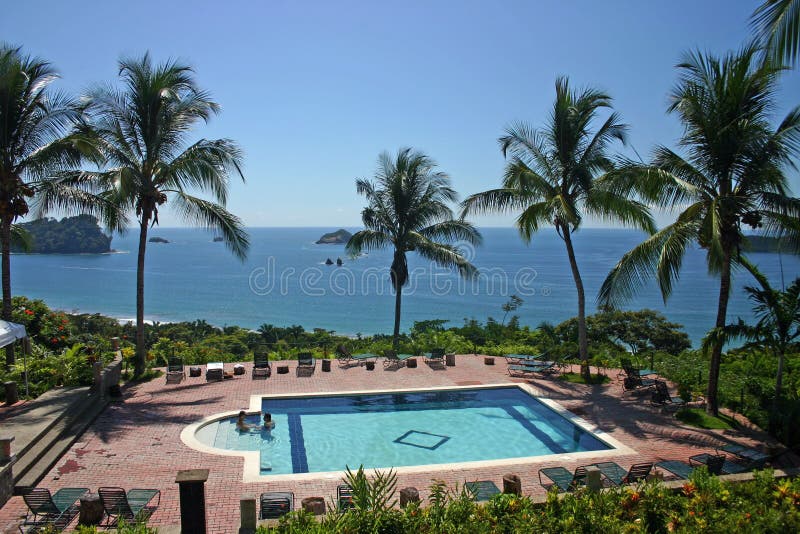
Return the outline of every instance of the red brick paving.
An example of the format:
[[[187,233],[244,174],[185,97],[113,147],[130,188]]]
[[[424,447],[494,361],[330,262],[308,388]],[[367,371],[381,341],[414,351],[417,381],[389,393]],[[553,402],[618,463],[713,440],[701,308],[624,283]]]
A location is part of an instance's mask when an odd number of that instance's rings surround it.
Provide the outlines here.
[[[53,490],[63,487],[96,487],[116,484],[126,488],[159,488],[162,492],[161,502],[148,523],[153,526],[176,525],[180,523],[176,472],[183,469],[208,468],[210,473],[206,488],[208,530],[212,533],[232,533],[238,531],[240,497],[244,493],[258,494],[265,491],[294,491],[297,504],[304,497],[318,495],[328,498],[334,494],[338,479],[322,478],[310,481],[242,483],[243,458],[200,453],[184,445],[178,436],[184,427],[204,417],[221,412],[247,408],[251,394],[306,393],[524,382],[507,376],[505,364],[498,357],[498,365],[485,366],[482,357],[458,356],[456,367],[432,368],[422,363],[416,368],[385,371],[379,361],[375,371],[368,372],[362,367],[339,368],[335,362],[330,373],[323,373],[319,364],[313,376],[295,376],[295,362],[289,362],[290,374],[274,375],[266,380],[251,380],[249,367],[246,375],[223,381],[207,383],[203,377],[187,379],[179,384],[165,384],[164,378],[127,388],[123,402],[112,403],[38,484]],[[650,405],[646,396],[622,395],[618,379],[604,386],[586,386],[566,383],[552,377],[528,381],[544,396],[554,400],[635,450],[635,455],[615,457],[615,461],[624,467],[636,462],[681,459],[731,441],[753,444],[753,440],[735,431],[706,431],[683,426],[671,416]],[[492,468],[453,469],[421,474],[399,474],[398,487],[416,486],[424,499],[433,477],[452,485],[469,480],[493,480],[500,487],[504,473],[516,473],[521,475],[524,493],[544,494],[536,475],[538,468],[561,464],[570,469],[593,461],[583,459],[572,464],[560,462],[529,462]],[[0,528],[4,533],[14,531],[26,509],[21,497],[15,497],[0,510]]]

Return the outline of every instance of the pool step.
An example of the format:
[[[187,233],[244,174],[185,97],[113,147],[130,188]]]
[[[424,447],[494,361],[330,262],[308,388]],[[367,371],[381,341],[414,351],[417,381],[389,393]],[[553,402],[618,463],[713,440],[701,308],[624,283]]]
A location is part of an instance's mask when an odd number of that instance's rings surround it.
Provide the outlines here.
[[[35,487],[85,430],[107,406],[109,400],[95,393],[89,393],[88,389],[70,405],[45,429],[31,441],[30,446],[19,454],[18,459],[14,466],[14,493],[19,494],[28,488]]]

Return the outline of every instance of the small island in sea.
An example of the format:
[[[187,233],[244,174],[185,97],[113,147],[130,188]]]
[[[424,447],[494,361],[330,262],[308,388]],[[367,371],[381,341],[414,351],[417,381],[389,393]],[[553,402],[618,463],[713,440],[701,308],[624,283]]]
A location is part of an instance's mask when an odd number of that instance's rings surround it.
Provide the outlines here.
[[[213,242],[222,242],[224,240],[223,237],[219,236],[215,236],[213,239]]]
[[[72,217],[66,217],[59,220],[47,217],[17,225],[28,235],[29,247],[25,247],[22,243],[12,244],[12,252],[24,252],[46,254],[106,253],[111,252],[111,246],[112,237],[103,232],[96,218],[90,215],[80,215]]]
[[[315,244],[346,244],[352,236],[351,233],[343,229],[340,229],[334,232],[324,234]]]
[[[155,236],[148,239],[149,243],[163,243],[165,244],[170,242],[167,239],[160,237]]]

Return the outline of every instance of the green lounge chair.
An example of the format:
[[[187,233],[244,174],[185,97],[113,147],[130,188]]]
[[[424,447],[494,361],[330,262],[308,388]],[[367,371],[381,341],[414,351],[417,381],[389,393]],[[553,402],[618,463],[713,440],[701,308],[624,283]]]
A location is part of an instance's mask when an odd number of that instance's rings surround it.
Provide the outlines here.
[[[434,348],[428,353],[423,353],[424,359],[426,363],[431,364],[435,364],[444,365],[445,361],[445,349],[441,348]]]
[[[504,357],[508,363],[515,364],[522,364],[531,363],[539,361],[542,361],[546,354],[535,356],[519,354],[505,354]]]
[[[23,494],[23,499],[29,510],[22,526],[41,527],[48,525],[57,530],[63,530],[72,521],[78,510],[76,503],[83,495],[89,492],[89,488],[63,488],[52,494],[47,488],[33,488]]]
[[[543,468],[538,471],[539,481],[544,488],[548,489],[554,486],[563,491],[571,491],[575,489],[580,485],[586,484],[586,466],[577,467],[573,474],[563,467],[560,467]],[[547,483],[542,480],[542,475],[544,475],[553,483]]]
[[[414,356],[413,355],[407,354],[398,354],[393,350],[385,350],[384,353],[384,368],[393,367],[400,367],[405,366],[407,358],[408,359]]]
[[[629,359],[624,359],[620,359],[623,370],[627,376],[636,376],[640,377],[654,376],[658,374],[655,370],[647,369],[637,369],[634,367]]]
[[[482,481],[466,482],[465,485],[469,492],[474,496],[474,500],[479,502],[490,500],[493,496],[501,493],[501,491],[493,481],[485,480]]]
[[[106,527],[116,523],[122,518],[128,523],[146,520],[149,515],[149,505],[154,498],[159,497],[154,507],[160,505],[160,489],[132,489],[126,492],[122,487],[100,487],[98,493],[107,518]]]
[[[755,449],[738,444],[729,444],[717,449],[718,453],[720,451],[732,454],[749,462],[753,469],[758,469],[763,467],[770,458],[770,455]]]
[[[507,369],[510,376],[517,377],[523,377],[534,373],[543,374],[552,373],[556,371],[556,367],[555,362],[541,362],[539,363],[517,364],[510,364]]]
[[[684,406],[685,402],[679,397],[672,397],[669,392],[666,382],[659,380],[655,380],[653,386],[655,387],[651,397],[651,404],[660,405],[677,409]]]
[[[752,469],[749,465],[734,462],[727,460],[724,456],[715,454],[703,453],[690,457],[689,461],[690,465],[696,466],[703,465],[709,465],[709,462],[718,462],[717,458],[723,458],[720,474],[736,474],[746,472]]]
[[[293,510],[294,496],[293,492],[269,492],[260,494],[260,512],[259,519],[274,519],[279,518]]]
[[[599,469],[606,479],[617,486],[635,483],[646,479],[652,471],[653,463],[645,463],[633,464],[629,470],[626,470],[614,462],[601,462],[594,465]]]
[[[663,461],[656,464],[656,467],[664,469],[672,473],[682,479],[688,479],[697,467],[678,460],[672,460],[668,461]],[[721,474],[725,459],[724,456],[718,456],[712,455],[712,458],[705,464],[710,474],[718,475]]]
[[[264,350],[258,350],[254,352],[254,366],[251,375],[252,379],[261,378],[267,379],[271,374],[271,368],[268,353]]]

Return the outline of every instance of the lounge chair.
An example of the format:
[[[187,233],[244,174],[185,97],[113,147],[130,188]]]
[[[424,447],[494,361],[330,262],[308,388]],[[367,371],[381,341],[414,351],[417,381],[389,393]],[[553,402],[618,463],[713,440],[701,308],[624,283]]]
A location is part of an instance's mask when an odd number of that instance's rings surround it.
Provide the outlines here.
[[[745,472],[752,469],[751,465],[729,461],[724,455],[703,453],[690,457],[689,461],[690,465],[695,466],[704,465],[708,466],[712,462],[719,462],[722,457],[721,474],[736,474]],[[712,470],[710,466],[708,470]]]
[[[336,358],[340,365],[347,365],[352,364],[354,358],[352,354],[345,346],[340,344],[336,347],[335,352]]]
[[[434,348],[428,353],[423,353],[423,356],[426,363],[431,364],[445,365],[445,349],[441,348]]]
[[[623,396],[626,391],[631,391],[643,389],[652,388],[655,386],[656,380],[650,379],[642,378],[636,375],[627,375],[623,380]]]
[[[254,353],[254,366],[251,375],[252,379],[261,378],[267,378],[271,376],[271,368],[268,353],[264,350],[256,350]]]
[[[291,492],[268,492],[260,494],[260,510],[259,519],[273,519],[278,518],[292,511],[294,503],[294,494]]]
[[[83,495],[90,491],[89,488],[63,488],[52,494],[47,488],[33,488],[23,495],[23,499],[29,510],[22,526],[40,527],[51,524],[56,530],[62,530],[72,521],[78,510],[76,503]]]
[[[493,481],[483,480],[484,481],[465,482],[466,487],[478,502],[490,500],[493,496],[501,493],[501,491]]]
[[[601,462],[594,464],[609,481],[617,486],[635,483],[647,479],[651,472],[653,467],[653,463],[645,463],[635,464],[627,471],[623,468],[614,462]]]
[[[186,376],[183,360],[178,357],[171,357],[168,362],[166,376],[166,383],[180,383]]]
[[[659,380],[655,380],[653,385],[655,389],[652,393],[651,400],[652,404],[675,408],[679,408],[685,405],[685,402],[679,397],[672,397],[669,392],[666,382]]]
[[[407,358],[408,359],[414,356],[413,355],[407,354],[398,354],[393,350],[385,350],[384,353],[384,368],[391,367],[400,367],[405,366]]]
[[[565,467],[560,467],[543,468],[538,471],[539,481],[544,488],[548,489],[554,486],[558,488],[562,491],[571,491],[575,489],[580,485],[585,484],[587,475],[585,466],[577,467],[572,474]],[[545,483],[542,478],[543,473],[553,483]]]
[[[667,470],[682,479],[688,479],[692,473],[698,466],[688,464],[685,462],[677,460],[670,460],[657,463],[656,467]],[[718,475],[721,474],[725,459],[724,456],[718,456],[712,455],[712,458],[705,464],[710,474]]]
[[[312,353],[299,353],[297,358],[298,364],[297,371],[298,375],[302,372],[307,372],[309,375],[314,373],[316,364],[315,358],[313,357]]]
[[[557,370],[555,362],[531,362],[533,363],[517,364],[508,364],[508,372],[510,376],[517,377],[523,377],[532,374],[546,374],[555,372]]]
[[[224,362],[210,362],[206,364],[206,381],[210,381],[215,380],[222,381],[224,378]]]
[[[746,461],[751,465],[753,469],[758,469],[763,467],[770,458],[770,455],[752,448],[737,444],[729,444],[717,449],[718,452],[725,452],[736,456]]]
[[[508,363],[513,364],[526,364],[536,362],[542,362],[545,356],[545,352],[543,354],[535,356],[530,355],[516,354],[505,354],[504,357]]]
[[[621,359],[621,365],[626,375],[631,376],[645,377],[650,376],[654,376],[658,374],[655,370],[647,369],[637,369],[634,367],[629,359]]]
[[[337,487],[337,503],[339,510],[343,510],[341,511],[352,509],[355,507],[353,494],[351,485],[346,484],[342,484]]]
[[[106,525],[112,525],[112,518],[116,523],[121,518],[127,522],[131,522],[145,520],[149,514],[148,506],[154,498],[158,497],[158,500],[154,506],[160,505],[160,490],[156,489],[132,489],[126,492],[123,488],[117,487],[100,487],[98,492],[104,511],[107,517]]]

